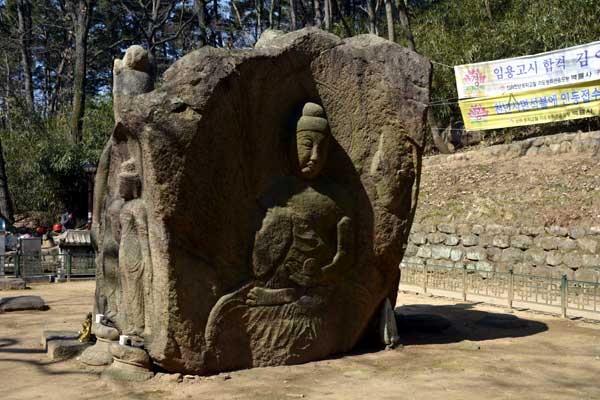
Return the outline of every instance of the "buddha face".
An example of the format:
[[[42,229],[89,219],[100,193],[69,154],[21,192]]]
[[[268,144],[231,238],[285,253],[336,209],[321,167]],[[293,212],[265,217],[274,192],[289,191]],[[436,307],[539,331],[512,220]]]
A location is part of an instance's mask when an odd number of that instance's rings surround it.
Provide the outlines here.
[[[322,133],[311,131],[302,131],[297,133],[297,149],[300,173],[301,176],[306,179],[312,179],[319,175],[323,168],[326,162],[328,146],[328,137]]]
[[[127,175],[120,175],[118,179],[118,183],[119,195],[125,200],[131,200],[135,198],[139,197],[140,190],[141,184],[139,176],[137,175],[125,174]]]

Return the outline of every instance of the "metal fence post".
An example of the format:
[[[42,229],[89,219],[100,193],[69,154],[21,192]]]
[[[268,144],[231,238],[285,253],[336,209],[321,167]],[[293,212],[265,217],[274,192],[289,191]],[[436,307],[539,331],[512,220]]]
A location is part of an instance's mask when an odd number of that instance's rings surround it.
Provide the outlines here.
[[[567,291],[568,283],[567,276],[566,274],[562,274],[561,281],[560,294],[561,292],[561,306],[562,316],[563,318],[567,318],[567,295],[568,295]]]
[[[509,278],[508,297],[508,307],[511,311],[513,307],[514,293],[514,271],[512,267],[512,266],[508,269],[509,274]]]
[[[15,255],[14,261],[15,273],[15,277],[20,277],[21,273],[20,268],[20,254],[17,252]]]
[[[467,300],[467,268],[465,264],[463,262],[462,271],[462,289],[463,301],[466,302]]]
[[[72,266],[72,256],[70,253],[66,253],[67,261],[66,259],[67,269],[67,282],[70,282],[71,278]]]

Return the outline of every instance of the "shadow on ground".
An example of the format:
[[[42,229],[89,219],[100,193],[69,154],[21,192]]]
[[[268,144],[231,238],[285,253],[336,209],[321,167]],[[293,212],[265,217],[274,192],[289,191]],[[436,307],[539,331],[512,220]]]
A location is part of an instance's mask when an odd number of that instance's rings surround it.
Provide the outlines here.
[[[511,314],[501,313],[493,313],[477,310],[473,308],[477,303],[462,303],[453,305],[430,305],[418,304],[401,306],[395,309],[398,323],[400,342],[404,345],[417,345],[455,343],[466,340],[473,341],[480,341],[504,338],[514,338],[534,335],[548,330],[548,326],[541,322],[519,318]]]
[[[99,372],[94,370],[84,370],[78,365],[71,366],[60,370],[50,368],[55,365],[65,364],[69,360],[58,360],[54,361],[45,359],[46,349],[38,348],[16,347],[22,344],[19,340],[12,338],[0,337],[0,371],[5,363],[12,363],[23,364],[35,367],[41,373],[47,375],[94,375],[99,376]],[[23,358],[22,356],[30,354],[36,358]],[[13,358],[7,357],[6,354],[11,354]]]
[[[0,353],[45,353],[45,350],[41,349],[34,349],[24,348],[10,347],[19,344],[18,340],[10,338],[0,338]]]

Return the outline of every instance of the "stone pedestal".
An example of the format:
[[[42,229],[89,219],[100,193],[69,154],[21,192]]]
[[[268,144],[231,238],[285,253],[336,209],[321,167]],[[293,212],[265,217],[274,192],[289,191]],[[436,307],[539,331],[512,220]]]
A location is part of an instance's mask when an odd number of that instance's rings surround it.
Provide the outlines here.
[[[87,365],[98,366],[102,366],[109,365],[113,362],[113,358],[109,350],[110,345],[117,342],[108,340],[103,338],[97,337],[97,341],[93,346],[86,349],[82,354],[79,359],[79,361]]]
[[[125,381],[144,381],[152,378],[154,374],[151,369],[152,367],[150,358],[144,349],[130,346],[124,346],[117,343],[112,343],[109,347],[111,355],[113,356],[113,363],[103,372],[102,377],[107,379]]]
[[[79,359],[79,361],[87,365],[98,366],[110,365],[113,361],[113,357],[110,351],[110,345],[118,343],[119,333],[117,329],[98,323],[93,323],[92,330],[97,339],[95,345],[85,350]]]

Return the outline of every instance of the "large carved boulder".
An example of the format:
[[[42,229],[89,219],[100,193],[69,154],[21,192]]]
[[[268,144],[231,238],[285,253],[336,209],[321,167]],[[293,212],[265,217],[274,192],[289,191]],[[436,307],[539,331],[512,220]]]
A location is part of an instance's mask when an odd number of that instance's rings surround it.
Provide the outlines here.
[[[426,58],[374,35],[364,35],[344,40],[319,30],[308,29],[286,34],[272,32],[262,38],[255,50],[234,51],[204,47],[178,60],[165,73],[157,89],[151,90],[145,55],[136,47],[115,64],[115,129],[101,159],[97,180],[94,235],[98,248],[96,311],[121,333],[141,339],[153,363],[169,371],[204,374],[233,369],[306,362],[349,350],[376,324],[380,309],[387,299],[395,302],[401,259],[415,208],[431,68]]]

